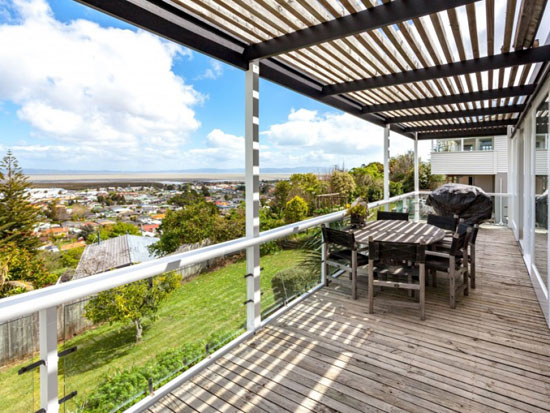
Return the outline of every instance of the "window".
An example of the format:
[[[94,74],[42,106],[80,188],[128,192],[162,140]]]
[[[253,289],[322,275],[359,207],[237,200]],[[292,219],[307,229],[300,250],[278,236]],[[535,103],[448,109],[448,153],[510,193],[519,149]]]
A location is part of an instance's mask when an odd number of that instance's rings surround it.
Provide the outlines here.
[[[479,150],[484,151],[489,151],[493,150],[493,139],[492,137],[490,138],[479,138],[478,142],[479,146]]]
[[[463,147],[463,151],[472,151],[476,150],[476,139],[474,138],[467,138],[469,139],[464,139]]]
[[[478,151],[490,151],[494,150],[494,137],[488,137],[486,138],[467,138],[443,140],[434,141],[432,148],[432,152],[458,152],[465,151],[463,152]]]
[[[455,139],[453,140],[440,140],[436,141],[436,146],[435,144],[434,152],[454,152],[461,151],[462,145],[462,140],[460,139]]]

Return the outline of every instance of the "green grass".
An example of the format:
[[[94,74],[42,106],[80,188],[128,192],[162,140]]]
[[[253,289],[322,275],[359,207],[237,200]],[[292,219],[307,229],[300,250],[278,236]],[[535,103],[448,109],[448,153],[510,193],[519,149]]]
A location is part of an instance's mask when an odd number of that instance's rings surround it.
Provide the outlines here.
[[[60,397],[77,389],[79,395],[66,406],[68,411],[74,411],[77,403],[82,400],[100,383],[104,375],[134,366],[141,366],[161,352],[178,347],[185,343],[203,339],[218,331],[238,332],[244,330],[246,319],[246,309],[243,303],[246,299],[245,259],[201,275],[186,283],[172,293],[162,305],[156,320],[149,320],[144,323],[144,335],[142,341],[136,344],[134,340],[135,331],[133,325],[105,324],[89,330],[67,341],[59,349],[78,346],[78,351],[60,360]],[[34,411],[39,408],[39,385],[37,373],[28,373],[18,376],[16,371],[31,360],[0,369],[0,405],[3,412],[22,412],[33,411],[32,402],[33,394],[35,399]],[[262,311],[274,304],[274,296],[271,290],[271,278],[279,271],[296,266],[302,256],[300,251],[285,250],[261,257],[261,264],[263,268],[261,280],[262,298]]]

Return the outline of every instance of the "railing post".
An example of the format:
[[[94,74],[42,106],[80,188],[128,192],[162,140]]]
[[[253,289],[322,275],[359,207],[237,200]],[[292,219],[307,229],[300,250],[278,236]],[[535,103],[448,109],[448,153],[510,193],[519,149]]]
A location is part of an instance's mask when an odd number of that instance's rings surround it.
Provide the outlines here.
[[[328,265],[326,264],[328,248],[327,244],[324,239],[323,235],[321,234],[322,239],[321,248],[321,283],[322,285],[327,286]],[[321,227],[321,228],[325,228],[326,226],[324,223]]]
[[[59,408],[58,395],[58,364],[57,341],[57,309],[55,306],[39,311],[39,332],[40,358],[46,363],[40,366],[40,406],[48,413],[58,412]]]
[[[414,147],[414,184],[415,198],[414,203],[415,207],[415,221],[419,221],[420,217],[419,193],[420,188],[419,187],[419,166],[418,143],[418,134],[419,133],[415,132]]]
[[[259,220],[259,207],[260,203],[259,194],[259,62],[257,60],[250,62],[245,77],[245,185],[246,209],[246,238],[254,238],[259,236],[260,225]],[[253,331],[260,327],[261,320],[260,301],[261,297],[260,284],[260,258],[259,245],[247,248],[246,254],[247,258],[247,310],[247,330]]]
[[[384,129],[384,144],[383,148],[384,154],[383,160],[384,176],[383,180],[384,200],[387,201],[390,197],[390,181],[389,158],[389,148],[390,144],[389,142],[390,130],[390,126],[391,125],[387,124]],[[384,204],[384,210],[387,211],[389,210],[389,204]]]

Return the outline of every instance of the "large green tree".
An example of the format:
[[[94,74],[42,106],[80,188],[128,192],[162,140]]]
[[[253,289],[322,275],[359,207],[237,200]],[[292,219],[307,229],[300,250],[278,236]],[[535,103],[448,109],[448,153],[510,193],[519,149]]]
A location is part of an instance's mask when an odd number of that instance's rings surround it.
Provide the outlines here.
[[[0,163],[0,240],[9,240],[15,243],[19,247],[33,253],[39,245],[39,239],[33,235],[33,228],[37,223],[39,212],[37,208],[30,203],[28,191],[30,184],[27,178],[23,173],[15,157],[9,150]]]
[[[349,173],[344,171],[334,170],[330,177],[330,187],[332,192],[339,193],[344,202],[348,202],[355,190],[356,186],[353,176]]]
[[[202,201],[189,204],[176,211],[168,210],[164,219],[160,227],[161,233],[160,241],[153,245],[152,249],[160,255],[175,252],[180,245],[200,242],[206,239],[212,238],[215,218],[218,214],[217,207],[213,204]]]

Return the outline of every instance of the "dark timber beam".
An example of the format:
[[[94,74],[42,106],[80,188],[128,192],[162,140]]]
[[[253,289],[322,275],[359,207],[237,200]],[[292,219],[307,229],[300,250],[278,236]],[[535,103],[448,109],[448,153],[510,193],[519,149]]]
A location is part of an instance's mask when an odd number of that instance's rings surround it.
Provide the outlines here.
[[[490,136],[507,135],[507,128],[502,127],[500,128],[474,129],[461,131],[439,132],[418,134],[418,139],[421,140],[442,139],[457,138],[480,137],[486,136]]]
[[[474,117],[491,115],[522,112],[527,107],[523,104],[511,105],[499,107],[479,108],[481,109],[465,110],[433,113],[416,115],[391,117],[386,120],[387,123],[401,123],[447,119],[453,119],[467,117]]]
[[[306,47],[394,24],[472,3],[478,0],[394,0],[394,1],[316,25],[268,40],[248,46],[243,53],[245,60],[250,60],[269,57],[286,53]]]
[[[158,35],[234,66],[244,69],[248,68],[248,63],[243,59],[242,54],[245,44],[199,19],[187,13],[160,0],[116,0],[76,0],[79,2]],[[260,76],[266,79],[316,100],[320,101],[352,115],[360,117],[382,127],[386,124],[384,117],[374,114],[366,116],[361,112],[362,105],[349,97],[341,96],[327,97],[322,94],[323,84],[300,72],[272,59],[264,59],[260,64]],[[414,136],[399,125],[392,125],[391,130],[411,138]]]
[[[248,68],[248,64],[242,57],[242,51],[246,45],[232,38],[225,33],[210,26],[206,23],[187,13],[160,0],[135,0],[131,1],[93,0],[76,0],[79,2],[114,17],[200,52],[234,66],[244,69]]]
[[[519,96],[529,95],[535,90],[536,84],[521,86],[467,93],[420,99],[364,106],[362,112],[366,114],[409,109],[454,104],[471,102],[475,101],[496,99]]]
[[[502,54],[441,65],[384,75],[331,85],[326,85],[323,90],[326,95],[331,95],[358,91],[401,84],[454,76],[499,69],[507,67],[550,61],[550,45],[544,45],[539,47],[511,52]]]
[[[508,120],[504,120],[481,122],[473,122],[456,124],[438,125],[425,126],[413,127],[406,128],[406,132],[422,132],[441,131],[452,130],[475,129],[489,128],[500,127],[510,125],[515,125],[518,119],[510,119]]]

